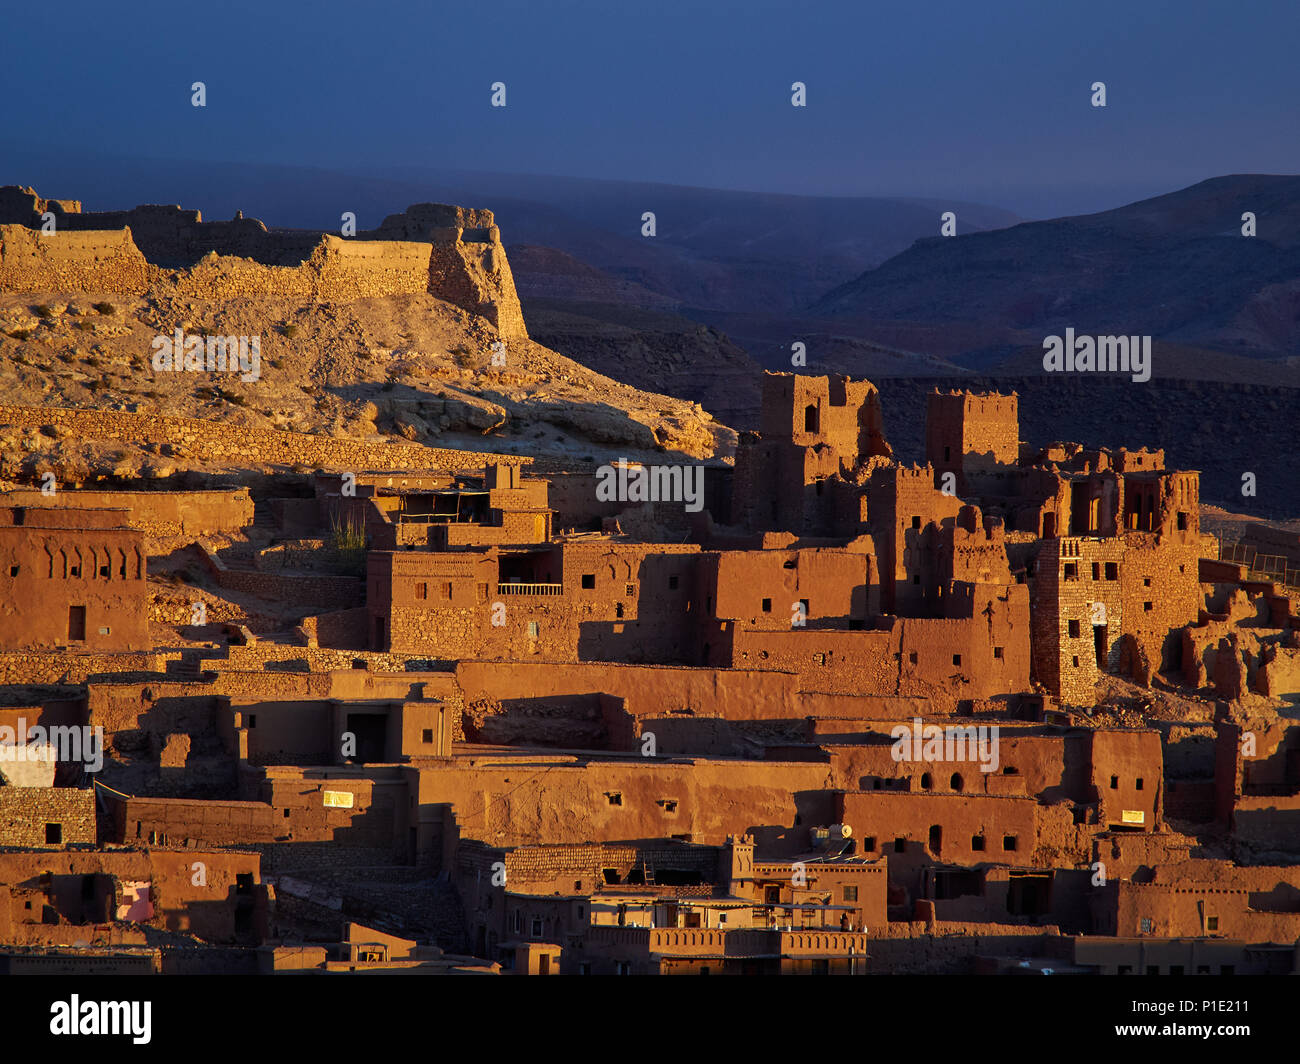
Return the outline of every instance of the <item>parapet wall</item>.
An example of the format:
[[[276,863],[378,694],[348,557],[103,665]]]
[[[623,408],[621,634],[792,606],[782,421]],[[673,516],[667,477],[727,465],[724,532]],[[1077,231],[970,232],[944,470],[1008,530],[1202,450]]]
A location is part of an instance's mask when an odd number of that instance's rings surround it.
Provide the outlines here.
[[[253,501],[246,487],[227,490],[158,492],[132,491],[60,491],[51,497],[36,489],[19,489],[0,493],[0,506],[8,506],[81,511],[120,510],[121,524],[154,535],[201,535],[242,529],[253,522]],[[32,525],[35,515],[28,515],[25,525]]]

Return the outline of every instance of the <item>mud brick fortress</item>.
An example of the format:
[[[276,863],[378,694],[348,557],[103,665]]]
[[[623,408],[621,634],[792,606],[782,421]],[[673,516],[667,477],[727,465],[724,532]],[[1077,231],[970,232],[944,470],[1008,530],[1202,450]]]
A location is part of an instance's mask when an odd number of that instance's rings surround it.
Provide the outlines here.
[[[179,296],[200,299],[266,296],[307,300],[342,300],[427,291],[488,321],[503,338],[527,336],[510,268],[491,211],[423,203],[385,219],[377,229],[346,238],[319,231],[269,230],[260,220],[240,217],[227,222],[203,221],[200,212],[175,206],[140,206],[128,211],[82,213],[79,201],[44,199],[28,187],[4,186],[0,188],[0,288],[16,291],[87,291],[139,296],[148,290],[152,276],[173,273]],[[57,237],[41,230],[48,219]]]
[[[529,974],[982,972],[1239,973],[1297,971],[1300,909],[1300,733],[1287,710],[1300,695],[1299,589],[1227,554],[1201,532],[1197,472],[1166,469],[1161,451],[1023,445],[1015,394],[932,393],[925,428],[925,465],[901,465],[889,445],[878,390],[867,380],[767,374],[760,431],[741,438],[734,466],[709,468],[701,512],[673,502],[603,502],[595,471],[465,451],[365,447],[321,438],[297,457],[293,434],[266,433],[241,445],[317,471],[211,490],[14,491],[0,497],[0,945],[0,967],[13,971],[347,971],[365,968]],[[328,288],[336,271],[369,271],[376,283],[460,286],[471,303],[487,276],[508,280],[489,215],[407,211],[358,243],[294,236],[298,266],[262,263],[289,254],[291,239],[243,221],[213,225],[170,208],[99,217],[9,194],[3,256],[5,284],[51,248],[28,228],[47,210],[88,242],[66,269],[117,271],[123,285],[147,269],[226,270],[212,246],[238,242],[260,276]],[[1296,546],[1254,530],[1269,555]],[[331,539],[338,527],[359,529],[360,546]],[[85,756],[100,736],[102,765]]]

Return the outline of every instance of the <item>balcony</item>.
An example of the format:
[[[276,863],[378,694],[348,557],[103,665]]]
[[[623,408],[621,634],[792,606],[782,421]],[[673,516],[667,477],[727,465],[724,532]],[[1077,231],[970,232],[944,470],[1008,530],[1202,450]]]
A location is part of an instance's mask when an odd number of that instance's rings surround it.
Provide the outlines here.
[[[497,595],[560,596],[563,592],[563,585],[558,583],[524,583],[513,582],[509,583],[497,583]]]

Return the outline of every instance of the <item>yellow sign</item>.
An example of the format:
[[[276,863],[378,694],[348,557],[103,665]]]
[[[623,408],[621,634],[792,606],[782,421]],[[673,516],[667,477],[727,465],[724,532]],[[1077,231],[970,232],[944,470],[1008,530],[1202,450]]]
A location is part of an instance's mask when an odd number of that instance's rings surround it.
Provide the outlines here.
[[[1145,820],[1145,813],[1141,810],[1122,810],[1121,822],[1127,824],[1144,824]]]
[[[323,791],[324,807],[345,808],[352,808],[354,804],[354,796],[352,792],[327,791]]]

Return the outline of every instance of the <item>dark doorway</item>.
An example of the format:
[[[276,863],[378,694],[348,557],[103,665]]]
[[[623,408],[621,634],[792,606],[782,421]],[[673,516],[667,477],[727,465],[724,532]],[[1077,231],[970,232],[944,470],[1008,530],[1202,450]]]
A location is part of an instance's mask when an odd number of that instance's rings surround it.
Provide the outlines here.
[[[1047,874],[1011,872],[1008,886],[1007,907],[1008,912],[1013,915],[1040,916],[1050,912],[1051,877]]]
[[[938,825],[932,825],[929,831],[929,847],[933,855],[937,856],[941,853],[942,839],[942,828]]]
[[[69,641],[84,641],[86,629],[86,606],[70,606],[69,611],[68,634]]]
[[[1054,512],[1050,512],[1043,515],[1043,539],[1054,539],[1057,535],[1057,517]]]
[[[818,407],[814,404],[810,404],[805,408],[804,415],[804,431],[808,433],[815,433],[819,432],[818,423]]]
[[[385,759],[387,716],[380,714],[348,713],[346,730],[352,733],[356,739],[355,752],[352,759],[356,763],[379,762]]]
[[[1108,625],[1094,625],[1093,628],[1096,663],[1099,670],[1106,671],[1107,665],[1108,643]]]

